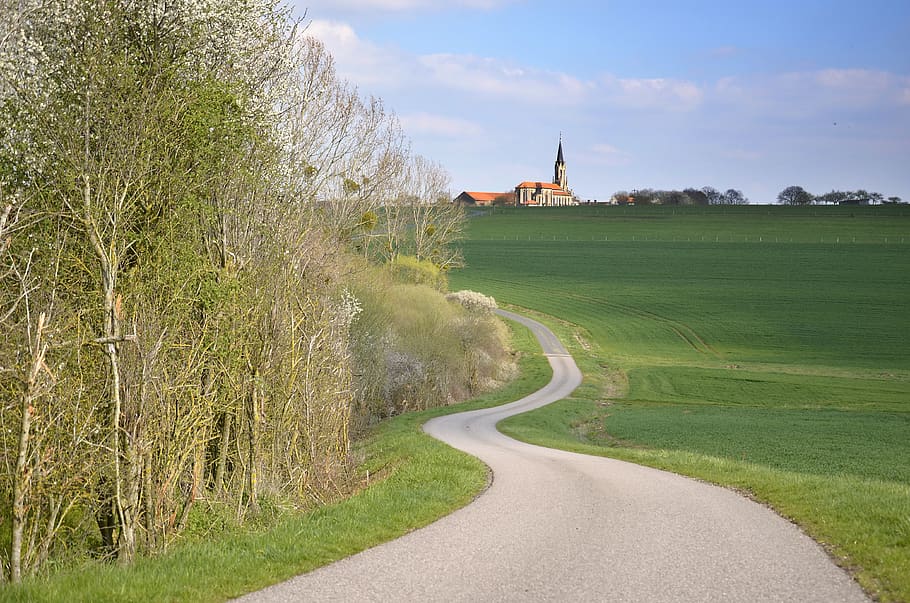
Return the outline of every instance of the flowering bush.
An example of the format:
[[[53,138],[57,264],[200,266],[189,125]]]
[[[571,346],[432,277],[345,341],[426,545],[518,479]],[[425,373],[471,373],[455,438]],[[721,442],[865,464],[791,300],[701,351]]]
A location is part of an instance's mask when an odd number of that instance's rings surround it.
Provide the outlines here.
[[[496,387],[514,376],[515,368],[508,351],[508,329],[492,312],[496,308],[493,298],[475,292],[467,291],[444,295],[429,286],[373,283],[370,291],[357,292],[364,305],[363,315],[353,324],[355,368],[355,386],[361,420],[371,422],[378,418],[407,411],[455,403]]]
[[[468,311],[473,313],[488,314],[493,312],[498,307],[494,298],[475,291],[465,290],[450,293],[445,296],[448,301],[460,304]]]

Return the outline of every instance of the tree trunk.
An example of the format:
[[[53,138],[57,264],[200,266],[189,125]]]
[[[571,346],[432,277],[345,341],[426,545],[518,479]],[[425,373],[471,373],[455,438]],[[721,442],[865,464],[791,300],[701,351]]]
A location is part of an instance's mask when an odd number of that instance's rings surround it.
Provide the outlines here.
[[[116,284],[119,261],[115,249],[106,249],[101,240],[96,222],[92,212],[93,191],[88,175],[83,177],[83,223],[99,263],[104,312],[101,338],[95,341],[100,343],[108,361],[110,376],[108,391],[109,400],[107,444],[111,462],[110,472],[110,484],[113,489],[110,499],[113,505],[114,518],[108,517],[106,509],[102,509],[98,522],[105,545],[109,545],[114,527],[120,527],[117,549],[118,558],[124,563],[132,560],[135,552],[134,526],[127,524],[131,512],[124,500],[123,486],[121,442],[123,434],[121,428],[122,409],[120,351],[119,346],[121,341],[120,324],[120,298],[116,294]]]
[[[157,500],[155,493],[152,477],[152,454],[151,450],[146,450],[143,459],[144,468],[143,473],[143,489],[144,517],[148,546],[154,550],[157,545],[157,514],[156,510]]]
[[[177,527],[178,531],[183,529],[187,524],[190,512],[195,502],[199,497],[200,484],[202,483],[205,464],[204,446],[201,442],[197,441],[193,443],[193,461],[191,473],[191,480],[188,491]]]
[[[61,510],[63,506],[63,497],[57,498],[50,496],[47,501],[48,509],[48,517],[44,537],[41,541],[38,553],[35,559],[33,567],[39,567],[43,566],[49,557],[51,546],[56,532],[59,526],[57,524],[58,520],[61,516]]]
[[[14,583],[20,582],[22,574],[22,546],[24,530],[26,523],[26,498],[28,494],[30,475],[28,467],[28,450],[32,416],[34,412],[33,403],[40,394],[39,376],[44,367],[44,360],[46,352],[46,345],[43,341],[43,332],[45,328],[46,316],[43,312],[39,314],[34,344],[32,348],[32,360],[28,373],[26,387],[21,403],[20,435],[16,465],[13,481],[10,557],[10,580]]]
[[[216,493],[220,495],[224,490],[224,483],[231,437],[232,423],[232,414],[228,412],[223,414],[222,427],[219,440],[218,453],[215,470],[214,483],[214,489]]]
[[[258,371],[254,369],[248,407],[248,430],[249,434],[248,445],[248,505],[255,512],[259,511],[258,498],[259,435],[261,419],[258,380]]]
[[[115,309],[115,278],[105,255],[102,261],[102,276],[104,300],[103,350],[107,358],[110,371],[109,400],[108,450],[110,454],[113,492],[112,499],[116,516],[115,520],[120,530],[117,545],[117,553],[119,561],[126,562],[131,560],[135,550],[134,535],[126,524],[127,505],[124,504],[121,443],[122,439],[121,426],[122,409],[120,356],[119,343],[119,323]]]
[[[32,410],[28,392],[27,391],[22,400],[19,449],[14,477],[14,483],[12,505],[11,541],[10,550],[10,580],[14,583],[20,582],[21,575],[22,540],[25,524],[25,498],[28,487],[29,473],[26,467],[28,444]]]

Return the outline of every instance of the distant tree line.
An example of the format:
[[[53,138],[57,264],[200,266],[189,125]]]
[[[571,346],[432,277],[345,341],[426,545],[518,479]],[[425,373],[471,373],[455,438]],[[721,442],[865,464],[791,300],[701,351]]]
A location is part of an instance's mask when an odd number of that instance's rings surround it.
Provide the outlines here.
[[[777,196],[778,203],[788,205],[803,205],[814,204],[835,205],[848,204],[852,205],[883,204],[897,204],[902,202],[901,198],[896,196],[887,197],[877,192],[871,192],[861,189],[854,191],[845,191],[833,190],[827,193],[815,195],[798,186],[787,186]]]
[[[688,206],[729,205],[736,205],[747,204],[748,200],[740,190],[730,188],[723,192],[708,185],[700,189],[688,188],[681,190],[659,190],[647,188],[629,191],[618,191],[612,196],[612,200],[618,204],[655,205]]]

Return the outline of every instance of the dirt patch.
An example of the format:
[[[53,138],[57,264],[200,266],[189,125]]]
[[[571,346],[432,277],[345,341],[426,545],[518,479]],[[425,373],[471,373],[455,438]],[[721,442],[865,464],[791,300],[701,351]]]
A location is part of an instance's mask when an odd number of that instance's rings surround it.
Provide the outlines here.
[[[576,341],[581,348],[586,351],[591,351],[592,347],[590,343],[587,339],[582,336],[580,332],[577,331],[573,334]]]
[[[600,368],[604,378],[601,390],[601,396],[607,400],[624,398],[627,394],[629,385],[627,376],[624,371],[601,363]]]

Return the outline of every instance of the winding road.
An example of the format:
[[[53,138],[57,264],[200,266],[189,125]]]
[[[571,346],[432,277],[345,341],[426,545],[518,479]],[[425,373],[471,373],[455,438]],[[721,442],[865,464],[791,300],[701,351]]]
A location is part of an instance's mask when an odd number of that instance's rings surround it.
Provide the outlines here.
[[[770,510],[731,491],[672,474],[616,460],[564,452],[521,443],[499,433],[494,426],[504,418],[539,407],[568,396],[581,382],[580,371],[561,343],[543,325],[519,315],[500,313],[531,328],[541,343],[553,369],[553,380],[543,389],[519,401],[499,407],[436,418],[425,425],[425,432],[481,459],[492,469],[493,481],[489,489],[468,506],[424,528],[341,561],[240,599],[249,602],[320,601],[592,601],[641,602],[717,601],[869,602],[857,584],[833,563],[816,543]]]

